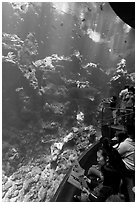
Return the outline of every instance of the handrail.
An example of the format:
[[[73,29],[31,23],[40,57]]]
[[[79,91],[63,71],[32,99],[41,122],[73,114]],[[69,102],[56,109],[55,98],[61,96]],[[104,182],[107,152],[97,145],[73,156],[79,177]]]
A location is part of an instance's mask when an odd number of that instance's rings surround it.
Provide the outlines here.
[[[113,110],[111,109],[116,110],[125,110],[122,108],[117,108],[107,107],[103,107],[103,109],[109,109]],[[132,109],[126,108],[124,109],[126,110],[130,110],[130,112],[133,108]]]
[[[105,112],[103,111],[107,109],[114,111],[112,110],[123,110],[122,108],[115,108],[107,107],[103,107],[102,110],[101,122],[103,125],[103,122],[106,123],[108,122],[109,124],[110,125],[113,120],[114,122],[114,118],[104,119],[103,115],[104,115]],[[131,109],[127,108],[126,110],[125,108],[125,111],[133,111],[128,113],[124,112],[119,115],[116,115],[116,119],[121,116],[124,117],[130,115],[134,113],[133,108]]]
[[[127,113],[123,114],[121,115],[123,116],[127,116],[135,112],[133,112],[126,114]],[[111,119],[109,120],[113,120],[115,119]],[[107,118],[106,120],[108,120]],[[117,115],[117,117],[118,117],[118,116]]]

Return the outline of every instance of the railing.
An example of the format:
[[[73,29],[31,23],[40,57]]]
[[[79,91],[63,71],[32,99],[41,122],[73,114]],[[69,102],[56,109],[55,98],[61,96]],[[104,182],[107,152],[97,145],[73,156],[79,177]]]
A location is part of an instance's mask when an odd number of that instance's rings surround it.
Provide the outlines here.
[[[101,121],[101,125],[109,125],[109,126],[113,125],[121,125],[126,126],[127,124],[127,122],[133,122],[129,120],[134,120],[134,113],[135,113],[133,109],[128,109],[128,108],[123,111],[123,109],[119,108],[104,107],[102,108]],[[117,110],[115,111],[118,111],[115,113],[115,117],[114,119],[113,111]],[[114,122],[115,119],[116,123],[116,124]]]
[[[120,112],[124,110],[120,108],[113,108],[113,109],[110,107],[106,107],[102,108],[102,114],[101,125],[101,129],[102,137],[104,137],[111,138],[111,139],[115,137],[116,130],[117,131],[127,131],[127,128],[130,123],[131,126],[135,122],[135,118],[134,111],[133,109],[126,109],[126,112]],[[116,110],[117,112],[117,114],[115,114],[115,118],[114,119],[113,111]],[[114,121],[115,120],[115,123]]]

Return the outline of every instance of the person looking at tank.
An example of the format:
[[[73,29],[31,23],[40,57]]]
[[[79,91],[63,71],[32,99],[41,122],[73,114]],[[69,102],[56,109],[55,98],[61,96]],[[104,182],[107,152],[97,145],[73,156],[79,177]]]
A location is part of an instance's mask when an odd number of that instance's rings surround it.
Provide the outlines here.
[[[125,97],[126,103],[126,124],[132,123],[131,124],[134,122],[134,115],[135,101],[135,90],[133,86],[131,86],[128,88],[128,92]]]
[[[129,87],[127,84],[122,91],[121,89],[121,92],[119,93],[120,105],[120,112],[122,121],[121,122],[123,125],[125,123],[125,119],[126,107],[126,94],[128,93],[128,89]]]
[[[123,161],[127,170],[130,171],[127,174],[131,171],[132,172],[136,171],[135,170],[135,161],[134,163],[135,155],[135,139],[134,128],[135,130],[134,126],[128,125],[127,128],[127,137],[125,134],[125,138],[124,141],[121,142],[117,148],[116,148],[119,153],[120,154]],[[116,136],[120,138],[122,134],[123,133],[120,133]],[[116,147],[115,145],[114,147]],[[123,137],[124,139],[124,136]]]
[[[115,126],[117,123],[117,114],[116,116],[117,112],[117,108],[116,110],[117,104],[117,97],[116,96],[112,96],[110,103],[110,107],[112,111],[113,122]]]
[[[129,85],[125,85],[124,89],[120,91],[122,92],[119,93],[119,98],[122,100],[124,100],[125,96],[128,92]]]
[[[127,125],[127,136],[116,148],[116,145],[114,146],[117,150],[121,156],[123,162],[125,166],[125,168],[123,172],[122,171],[123,176],[121,188],[122,190],[127,196],[126,200],[134,201],[134,193],[132,189],[134,187],[135,183],[135,129],[134,125],[129,125],[131,124]],[[120,138],[120,134],[122,133],[119,133],[118,137]]]
[[[77,201],[88,202],[86,201],[99,202],[104,202],[109,196],[113,194],[117,194],[119,189],[120,183],[121,177],[120,179],[120,174],[110,165],[109,160],[109,159],[105,150],[106,149],[100,148],[97,152],[97,157],[98,165],[95,167],[94,165],[88,170],[87,177],[91,179],[90,185],[88,184],[90,188],[90,190],[86,188],[83,188],[82,191],[81,196],[76,196],[75,194],[74,199]],[[93,177],[96,177],[98,182],[97,181],[95,185],[95,181],[93,184]]]

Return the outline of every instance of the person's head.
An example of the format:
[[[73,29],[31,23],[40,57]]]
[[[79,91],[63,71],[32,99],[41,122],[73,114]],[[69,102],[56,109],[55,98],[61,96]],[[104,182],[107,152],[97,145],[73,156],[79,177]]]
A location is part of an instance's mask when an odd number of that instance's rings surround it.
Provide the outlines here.
[[[100,140],[101,144],[101,148],[105,151],[103,152],[108,152],[109,151],[111,146],[110,147],[111,142],[110,144],[110,139],[106,137],[102,137]]]
[[[105,164],[105,160],[103,154],[102,155],[103,151],[101,149],[97,151],[97,161],[99,165],[103,166]]]
[[[106,162],[108,157],[107,156],[106,152],[101,148],[97,151],[97,161],[100,166],[103,166]]]
[[[122,132],[116,132],[116,134],[115,135],[119,143],[120,143],[126,139],[127,137],[127,133],[124,131],[120,131]]]

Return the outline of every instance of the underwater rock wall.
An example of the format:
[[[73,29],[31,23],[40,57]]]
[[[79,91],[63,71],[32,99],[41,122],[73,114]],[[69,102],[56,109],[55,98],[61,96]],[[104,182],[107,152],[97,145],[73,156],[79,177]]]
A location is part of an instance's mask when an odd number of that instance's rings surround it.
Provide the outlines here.
[[[50,200],[56,191],[59,185],[70,167],[74,164],[75,160],[79,157],[81,153],[94,143],[97,139],[96,130],[91,126],[82,126],[78,128],[73,127],[72,131],[66,135],[55,142],[53,141],[50,149],[49,155],[41,152],[39,148],[39,156],[32,160],[32,158],[28,159],[27,164],[20,163],[20,167],[11,174],[9,175],[5,174],[5,172],[3,169],[2,176],[2,201],[7,202],[35,202],[50,201]],[[12,158],[13,161],[16,158]]]
[[[101,100],[106,94],[106,89],[114,94],[118,94],[120,89],[127,83],[134,84],[134,73],[129,74],[126,70],[126,63],[122,60],[117,66],[116,70],[109,75],[96,65],[92,63],[83,66],[77,56],[73,56],[73,60],[75,59],[79,61],[79,73],[73,72],[64,68],[70,66],[73,62],[71,57],[67,57],[55,55],[50,56],[40,60],[33,61],[32,56],[36,54],[37,42],[31,39],[24,41],[19,38],[15,35],[9,34],[3,34],[3,45],[4,53],[8,53],[3,58],[3,62],[7,67],[3,71],[5,78],[3,82],[3,114],[4,118],[3,123],[3,188],[2,195],[3,201],[38,201],[49,201],[57,189],[68,169],[78,157],[94,140],[95,134],[92,134],[92,127],[88,133],[84,125],[97,125],[96,119],[98,106]],[[12,83],[6,83],[11,72],[11,69],[18,73],[18,78]],[[79,135],[70,132],[72,127],[78,128]],[[82,121],[78,119],[81,112],[83,114]],[[101,85],[98,83],[100,74],[102,76],[101,81]],[[81,128],[81,122],[83,123],[85,130]],[[74,148],[70,149],[68,148],[74,145]],[[26,48],[23,45],[27,43]]]
[[[118,94],[125,84],[135,84],[134,63],[134,31],[122,22],[114,13],[110,15],[110,9],[108,3],[97,3],[91,2],[79,3],[71,3],[65,2],[58,6],[55,2],[29,3],[14,2],[14,3],[5,2],[2,4],[3,14],[2,53],[2,119],[2,150],[3,190],[2,195],[3,201],[49,201],[53,195],[68,169],[76,158],[92,143],[95,141],[95,133],[92,134],[92,125],[97,126],[100,119],[97,114],[98,106],[103,98]],[[67,9],[66,12],[61,9]]]

